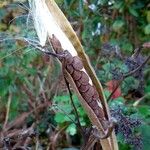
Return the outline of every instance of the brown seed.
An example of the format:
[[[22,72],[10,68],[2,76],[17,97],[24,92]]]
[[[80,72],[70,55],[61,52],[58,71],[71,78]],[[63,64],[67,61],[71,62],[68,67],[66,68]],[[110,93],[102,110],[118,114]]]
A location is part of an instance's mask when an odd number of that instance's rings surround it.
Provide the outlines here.
[[[72,65],[67,64],[66,69],[70,75],[71,74],[72,74],[74,70]]]
[[[93,97],[92,95],[93,100],[98,100],[100,98],[94,93]]]
[[[55,51],[58,53],[62,51],[62,47],[60,42],[56,37],[53,33],[52,38],[49,38]]]
[[[100,116],[100,112],[99,109],[95,109],[94,111],[97,117],[98,116],[99,117]]]
[[[81,71],[77,71],[75,69],[72,75],[72,78],[75,80],[79,80],[81,77]]]
[[[89,104],[89,105],[93,110],[96,109],[98,104],[97,103],[97,102],[92,100]]]
[[[78,56],[74,56],[76,57],[73,57],[73,63],[72,63],[74,68],[76,69],[74,70],[81,70],[83,68],[83,64],[81,60]]]
[[[94,87],[90,85],[89,84],[89,88],[88,91],[87,91],[89,95],[93,96],[94,94]]]
[[[83,71],[81,71],[81,76],[80,83],[84,85],[87,85],[89,82],[89,78],[87,74]]]
[[[66,64],[69,64],[73,63],[73,57],[69,51],[65,50],[64,52],[65,56],[65,60]]]
[[[82,84],[78,81],[80,80],[76,81],[75,82],[76,86],[79,88],[81,85]]]
[[[85,93],[81,93],[82,96],[87,103],[90,103],[92,101],[92,97],[88,95]]]
[[[82,93],[86,92],[89,88],[89,86],[87,85],[83,85],[81,84],[80,88],[79,86],[79,91]]]
[[[94,110],[94,111],[97,117],[101,120],[101,119],[105,119],[105,116],[103,110],[101,108]]]
[[[94,101],[95,99],[99,99],[99,95],[95,87],[94,88],[94,93],[93,97]]]
[[[89,83],[89,85],[86,86],[88,86],[88,90],[84,93],[82,93],[83,96],[86,101],[88,101],[88,99],[92,99],[92,97],[94,94],[94,90],[93,85],[92,87]]]

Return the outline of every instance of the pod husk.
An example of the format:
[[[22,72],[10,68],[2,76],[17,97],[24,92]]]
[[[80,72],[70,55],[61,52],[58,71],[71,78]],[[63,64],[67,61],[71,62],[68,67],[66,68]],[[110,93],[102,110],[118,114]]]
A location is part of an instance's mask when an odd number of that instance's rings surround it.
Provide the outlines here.
[[[99,94],[100,99],[103,106],[104,111],[107,118],[110,119],[110,115],[109,110],[104,94],[103,89],[100,82],[99,81],[94,70],[93,69],[87,56],[85,53],[83,48],[76,34],[71,26],[69,22],[64,15],[57,5],[54,0],[45,0],[45,1],[50,12],[55,19],[55,20],[62,30],[66,35],[71,42],[77,52],[79,57],[81,58],[85,69],[91,79],[97,90]],[[91,108],[89,107],[87,103],[84,103],[84,100],[80,94],[71,76],[67,73],[66,72],[67,79],[74,89],[78,96],[80,100],[82,105],[85,109],[92,123],[92,124],[97,126],[100,132],[104,133],[103,127],[102,126],[98,119]],[[118,146],[115,134],[113,131],[109,138],[101,140],[100,140],[103,150],[118,150]]]

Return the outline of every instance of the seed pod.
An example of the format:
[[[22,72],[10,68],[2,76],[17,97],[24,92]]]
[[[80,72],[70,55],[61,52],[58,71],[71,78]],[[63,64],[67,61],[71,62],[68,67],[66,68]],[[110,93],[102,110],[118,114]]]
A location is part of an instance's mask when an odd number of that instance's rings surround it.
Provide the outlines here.
[[[82,72],[83,66],[83,64],[81,60],[78,56],[74,56],[74,58],[69,51],[66,50],[63,52],[65,56],[62,60],[61,58],[60,61],[65,61],[65,65],[66,69],[68,72],[72,77],[79,91],[79,92],[84,99],[87,103],[92,109],[97,117],[100,121],[105,120],[105,116],[103,110],[103,109],[98,102],[99,100],[99,95],[95,87],[90,84],[89,83],[89,77],[83,70]]]

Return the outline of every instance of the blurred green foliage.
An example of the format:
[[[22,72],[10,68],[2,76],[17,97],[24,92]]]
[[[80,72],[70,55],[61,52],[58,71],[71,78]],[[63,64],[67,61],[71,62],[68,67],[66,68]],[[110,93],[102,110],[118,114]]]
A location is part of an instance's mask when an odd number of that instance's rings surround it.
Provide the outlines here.
[[[44,96],[40,96],[43,94],[46,95],[46,99],[50,101],[53,105],[42,114],[42,118],[38,123],[37,128],[41,134],[46,132],[50,126],[55,126],[56,130],[60,130],[64,128],[69,135],[74,136],[80,132],[74,122],[77,123],[76,117],[68,95],[66,92],[62,91],[62,84],[59,85],[58,92],[50,93],[58,78],[61,71],[60,67],[54,58],[48,58],[35,50],[35,48],[27,45],[19,39],[15,40],[15,37],[27,37],[33,39],[37,37],[33,28],[33,24],[27,24],[27,16],[28,10],[22,8],[28,7],[26,0],[23,0],[20,8],[17,1],[7,0],[9,1],[0,1],[0,115],[1,113],[0,120],[1,128],[5,118],[7,102],[11,95],[11,101],[9,117],[9,122],[12,121],[19,116],[22,112],[30,111],[29,102],[33,97],[35,106],[43,102]],[[112,69],[118,68],[118,70],[124,73],[128,71],[128,70],[123,60],[131,55],[135,49],[145,42],[150,41],[150,5],[149,0],[79,0],[55,0],[59,5],[77,33],[82,43],[101,82],[105,89],[106,97],[110,94],[105,85],[109,81],[113,79]],[[133,107],[137,100],[135,93],[130,93],[131,89],[136,90],[140,83],[135,77],[131,77],[125,80],[121,86],[122,94],[121,98],[116,99],[111,103],[123,104],[123,108],[128,109],[128,113],[136,110],[136,115],[142,117],[144,124],[140,127],[139,132],[142,136],[143,140],[143,150],[149,150],[150,136],[149,132],[150,128],[150,109],[149,105],[150,85],[150,72],[149,65],[146,65],[144,72],[144,92],[142,97],[140,97],[139,104]],[[79,119],[82,126],[89,126],[89,121],[76,96],[73,95],[74,102],[80,117]],[[132,146],[126,144],[118,135],[120,150],[130,150]],[[31,115],[28,119],[27,123],[30,125],[36,120],[36,116]],[[107,52],[101,48],[107,42],[113,47],[110,49],[105,48],[109,51]],[[150,55],[149,49],[142,52],[143,57]],[[25,89],[28,89],[32,94],[31,96]],[[122,59],[119,58],[121,54]]]

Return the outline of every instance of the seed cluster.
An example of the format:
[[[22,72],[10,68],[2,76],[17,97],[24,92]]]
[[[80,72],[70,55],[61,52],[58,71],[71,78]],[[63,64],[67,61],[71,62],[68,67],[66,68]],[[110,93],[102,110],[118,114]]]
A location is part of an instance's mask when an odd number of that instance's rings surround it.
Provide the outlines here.
[[[100,121],[105,120],[105,116],[103,110],[99,101],[98,102],[99,97],[98,93],[94,85],[91,85],[89,82],[89,78],[87,74],[83,71],[82,72],[83,66],[83,64],[81,60],[78,56],[74,56],[74,58],[69,51],[66,50],[62,53],[64,54],[64,58],[60,60],[64,63],[66,69],[68,72],[72,77],[80,93],[84,99],[92,109]]]
[[[131,116],[125,114],[128,112],[125,112],[125,108],[123,106],[119,105],[114,105],[116,106],[112,106],[111,110],[110,108],[111,116],[114,117],[117,121],[118,123],[116,127],[115,128],[116,134],[121,134],[125,142],[125,143],[129,144],[134,148],[132,149],[138,150],[142,150],[143,144],[142,140],[141,133],[140,134],[135,132],[136,130],[134,129],[136,129],[142,125],[142,120],[139,118],[135,118]]]

